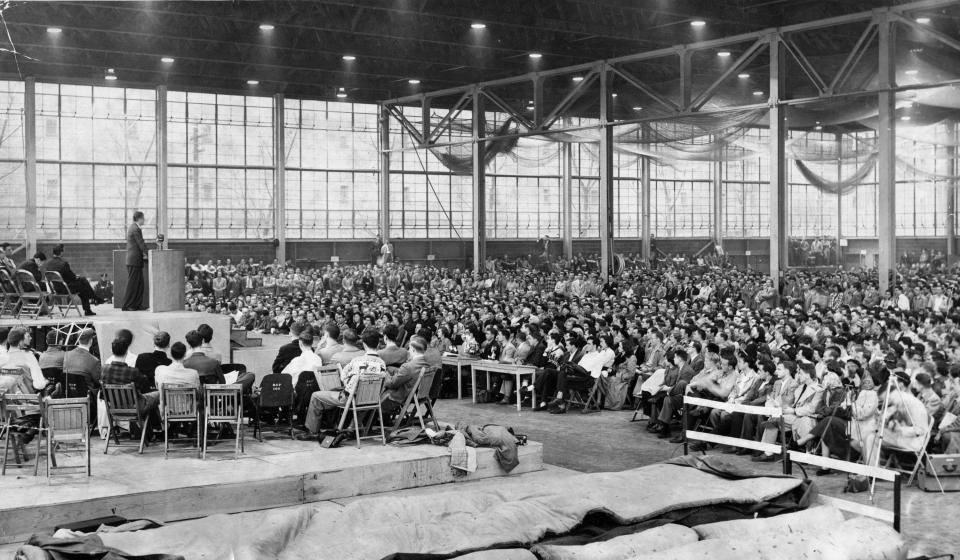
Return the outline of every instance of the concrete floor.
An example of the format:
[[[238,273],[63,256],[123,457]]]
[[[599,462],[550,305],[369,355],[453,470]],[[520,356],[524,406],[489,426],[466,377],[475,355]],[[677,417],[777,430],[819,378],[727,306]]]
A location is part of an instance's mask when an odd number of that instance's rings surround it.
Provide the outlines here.
[[[468,400],[445,399],[438,402],[435,410],[441,421],[507,425],[544,445],[544,463],[583,472],[617,471],[662,461],[683,453],[682,445],[671,444],[647,432],[645,421],[629,422],[632,411],[606,411],[596,414],[583,415],[577,410],[560,415],[524,410],[519,415],[514,407],[494,404],[473,404]],[[960,552],[960,535],[955,521],[960,518],[960,494],[952,493],[945,494],[924,492],[915,485],[902,491],[902,530],[910,546],[912,557]],[[814,468],[807,467],[807,474],[817,482],[821,494],[870,504],[869,493],[843,495],[846,478],[839,474],[817,477]],[[780,463],[753,463],[747,457],[732,454],[723,454],[729,460],[764,471],[780,474],[782,468]],[[892,504],[892,484],[879,482],[872,506],[890,508]],[[800,475],[801,470],[794,466],[794,473]]]

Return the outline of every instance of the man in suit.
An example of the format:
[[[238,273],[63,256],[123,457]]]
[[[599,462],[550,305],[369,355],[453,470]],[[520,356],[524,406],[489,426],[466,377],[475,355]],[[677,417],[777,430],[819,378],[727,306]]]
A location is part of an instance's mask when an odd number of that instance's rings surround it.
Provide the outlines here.
[[[133,222],[127,230],[126,243],[126,265],[128,276],[126,291],[122,307],[123,311],[132,311],[146,309],[142,304],[144,292],[144,284],[143,271],[147,257],[147,250],[142,233],[142,227],[145,222],[144,214],[140,210],[133,213]]]
[[[323,333],[322,338],[318,347],[317,353],[323,361],[324,365],[330,364],[334,355],[340,352],[344,349],[343,345],[338,342],[340,335],[340,330],[339,326],[332,322],[328,322],[323,327]]]
[[[196,330],[192,330],[186,333],[185,338],[187,344],[191,350],[191,354],[183,363],[186,368],[196,370],[202,383],[207,384],[222,384],[225,382],[223,373],[220,366],[220,362],[205,355],[200,349],[202,342],[202,337]]]
[[[64,373],[81,376],[86,379],[88,387],[95,388],[100,386],[101,367],[100,360],[90,352],[96,332],[92,329],[85,329],[79,334],[77,347],[69,351],[64,355],[63,366]]]
[[[49,272],[58,272],[63,279],[67,284],[71,292],[79,297],[86,316],[92,316],[96,314],[90,309],[90,302],[96,297],[92,288],[86,278],[77,276],[72,270],[68,262],[62,258],[64,247],[61,243],[53,248],[53,258],[46,265],[45,270]]]
[[[290,327],[290,333],[292,340],[278,349],[277,355],[272,365],[272,373],[281,373],[292,360],[301,355],[301,351],[299,339],[300,335],[308,326],[304,321],[297,321]]]
[[[346,329],[343,334],[343,348],[331,357],[330,363],[338,363],[343,367],[349,365],[354,358],[365,355],[365,351],[360,344],[360,338],[354,329]],[[373,352],[376,353],[376,347]]]
[[[389,324],[384,327],[383,332],[385,343],[385,347],[378,351],[378,355],[382,358],[389,369],[395,369],[406,362],[408,358],[408,351],[398,346],[400,331],[398,326],[393,324]]]
[[[151,415],[149,421],[152,426],[159,426],[160,421],[158,409],[159,403],[159,391],[151,390],[147,377],[137,369],[132,367],[121,361],[114,361],[104,365],[101,374],[101,383],[106,384],[123,384],[134,383],[138,394],[138,411],[141,416]],[[117,336],[111,344],[113,356],[123,356],[127,354],[131,340],[124,336]]]
[[[38,251],[38,252],[34,254],[32,258],[22,263],[19,267],[20,269],[29,271],[34,277],[35,280],[39,283],[43,283],[43,275],[42,271],[47,257],[43,252]]]
[[[173,361],[168,357],[167,352],[170,342],[170,336],[167,332],[159,331],[153,336],[154,346],[154,351],[147,353],[142,353],[137,356],[136,365],[135,367],[148,378],[150,387],[159,389],[155,380],[156,369],[160,366],[169,366]]]
[[[401,365],[394,373],[388,372],[384,382],[382,405],[385,416],[402,412],[400,409],[414,387],[421,370],[425,368],[425,375],[434,370],[433,366],[426,360],[425,355],[427,345],[426,340],[418,336],[413,336],[409,344],[409,360]]]

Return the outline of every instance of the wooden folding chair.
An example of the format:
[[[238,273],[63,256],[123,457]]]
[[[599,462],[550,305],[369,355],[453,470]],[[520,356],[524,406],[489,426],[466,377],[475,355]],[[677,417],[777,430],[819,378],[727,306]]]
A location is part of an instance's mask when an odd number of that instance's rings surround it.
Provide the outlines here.
[[[5,475],[8,465],[10,448],[13,447],[14,457],[18,468],[22,468],[24,460],[23,453],[24,449],[13,433],[13,421],[23,415],[39,415],[40,419],[37,429],[38,433],[36,437],[36,458],[34,462],[34,477],[38,474],[41,449],[40,445],[44,426],[41,411],[41,405],[40,394],[5,393],[0,396],[0,412],[3,416],[6,436],[4,446],[2,469],[0,475]]]
[[[330,364],[322,366],[317,370],[316,377],[318,382],[319,390],[337,391],[343,387],[341,379],[342,367],[338,362],[337,364]]]
[[[419,421],[422,429],[426,429],[423,413],[421,407],[422,405],[428,411],[436,430],[440,430],[439,425],[434,415],[429,392],[435,377],[439,372],[436,370],[427,373],[425,368],[421,368],[416,383],[408,395],[394,422],[392,431],[399,429],[406,420],[414,415]],[[414,407],[412,411],[410,409],[411,405]]]
[[[37,319],[49,303],[49,294],[43,290],[43,287],[38,283],[30,272],[22,269],[16,271],[15,279],[20,293],[20,307],[16,317],[18,318],[25,313],[29,315],[31,319]]]
[[[0,316],[7,315],[11,317],[17,317],[21,301],[19,289],[10,274],[6,269],[0,268]]]
[[[202,449],[201,457],[205,460],[208,444],[208,431],[212,422],[217,424],[224,423],[234,426],[235,432],[235,457],[239,459],[239,455],[243,450],[243,429],[242,384],[206,384],[204,388],[204,414]]]
[[[337,407],[343,409],[337,430],[342,430],[348,417],[352,414],[355,431],[357,448],[359,448],[361,439],[374,438],[378,436],[361,436],[361,429],[357,412],[362,411],[371,411],[376,410],[379,416],[380,430],[380,436],[383,445],[386,445],[385,432],[381,402],[381,393],[384,380],[383,376],[360,376],[354,391],[350,393],[346,403]]]
[[[141,415],[138,404],[140,396],[133,382],[126,384],[103,384],[102,393],[106,405],[108,418],[108,431],[104,450],[104,454],[108,453],[110,442],[110,435],[114,435],[116,446],[121,446],[116,425],[119,421],[137,422],[141,428],[141,435],[139,447],[139,453],[142,455],[149,429],[149,414]]]
[[[80,309],[80,299],[78,295],[72,293],[68,285],[59,272],[55,271],[44,271],[44,279],[48,288],[49,294],[48,298],[51,304],[51,309],[56,308],[59,313],[65,318],[70,310],[75,310],[78,316],[84,316]]]
[[[286,412],[289,424],[289,435],[293,439],[294,391],[291,375],[280,373],[265,375],[260,384],[260,393],[255,401],[256,411],[256,419],[254,427],[256,437],[262,442],[262,432],[263,426],[261,418],[261,414],[264,409],[273,409],[280,413]],[[273,428],[280,428],[280,423],[268,425]]]
[[[83,469],[87,477],[91,476],[91,469],[89,415],[89,397],[84,398],[46,399],[43,404],[43,415],[47,441],[47,476],[48,480],[53,474],[61,474],[65,471],[73,472],[78,469]],[[59,445],[69,443],[80,443],[84,453],[84,465],[58,466],[56,461],[55,452]]]
[[[161,395],[164,435],[164,458],[168,458],[169,450],[170,423],[194,423],[197,431],[197,451],[201,448],[200,418],[198,388],[190,385],[176,384],[163,384],[161,390]]]
[[[896,470],[904,474],[910,474],[905,486],[909,487],[912,482],[917,475],[919,470],[927,459],[928,452],[927,450],[935,422],[935,418],[931,416],[928,423],[928,429],[919,452],[909,449],[886,444],[881,444],[881,451],[887,452],[887,457],[883,467]],[[901,465],[900,458],[905,455],[914,455],[914,464],[908,468]],[[937,473],[933,473],[935,478]]]

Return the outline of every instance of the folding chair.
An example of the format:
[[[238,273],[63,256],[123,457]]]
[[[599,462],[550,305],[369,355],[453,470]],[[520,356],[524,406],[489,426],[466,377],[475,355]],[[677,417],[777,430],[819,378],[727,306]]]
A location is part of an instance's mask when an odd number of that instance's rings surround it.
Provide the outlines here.
[[[263,426],[261,417],[263,409],[274,409],[281,414],[286,412],[289,424],[289,434],[293,439],[294,392],[292,376],[288,374],[278,373],[266,375],[261,381],[259,397],[255,400],[256,411],[255,436],[262,442],[262,430]],[[274,428],[280,428],[279,422],[268,426]]]
[[[355,429],[357,448],[359,448],[361,439],[374,438],[378,436],[362,436],[357,411],[371,411],[376,410],[379,416],[380,430],[380,436],[383,445],[386,445],[385,432],[381,402],[381,394],[384,378],[380,376],[371,376],[367,377],[361,376],[358,381],[354,391],[350,393],[346,403],[337,407],[343,409],[337,430],[342,430],[348,417],[351,413]]]
[[[329,390],[334,391],[342,388],[341,374],[342,368],[339,363],[321,366],[316,373],[320,390]]]
[[[0,470],[0,475],[6,474],[9,457],[9,449],[13,446],[14,456],[18,468],[22,468],[24,459],[22,455],[24,449],[18,439],[13,436],[13,420],[23,415],[40,415],[40,421],[37,428],[38,432],[36,439],[36,458],[34,462],[34,477],[38,474],[39,463],[41,450],[41,438],[44,427],[41,412],[41,405],[40,394],[21,394],[7,393],[0,395],[0,412],[3,416],[5,436],[2,470]]]
[[[164,458],[168,458],[169,450],[169,431],[171,423],[195,423],[197,432],[197,450],[201,447],[200,420],[198,388],[193,386],[180,384],[163,384],[161,390],[161,395],[164,435]]]
[[[420,408],[422,404],[427,410],[436,430],[440,430],[439,425],[434,415],[430,395],[430,389],[434,379],[438,372],[436,370],[426,373],[426,368],[422,368],[418,376],[417,381],[405,400],[402,407],[395,420],[392,431],[396,431],[410,416],[409,406],[414,406],[413,414],[418,418],[422,429],[426,429],[423,414]]]
[[[62,316],[66,317],[70,310],[75,310],[78,316],[84,316],[79,307],[80,301],[79,296],[72,293],[68,285],[59,272],[55,271],[44,271],[44,279],[47,285],[49,293],[48,297],[51,304],[51,308],[55,307]]]
[[[116,425],[119,421],[137,422],[141,428],[141,435],[138,453],[142,454],[149,428],[149,414],[144,418],[140,411],[139,401],[140,397],[133,382],[126,384],[103,384],[102,393],[107,410],[107,414],[109,419],[104,454],[108,453],[110,442],[110,434],[114,436],[116,445],[121,446]]]
[[[64,471],[73,471],[77,469],[83,469],[87,477],[91,476],[91,469],[89,417],[89,397],[69,399],[45,399],[43,409],[43,415],[47,438],[47,476],[48,480],[53,474],[60,474]],[[54,454],[59,445],[69,442],[81,444],[84,454],[84,465],[58,466]]]
[[[310,401],[310,399],[313,393],[321,389],[316,376],[313,371],[303,371],[299,376],[296,384],[294,390],[295,397],[294,406],[298,424],[303,424]]]
[[[33,319],[37,319],[44,310],[49,301],[49,294],[45,292],[40,284],[38,283],[30,272],[25,270],[17,270],[15,278],[20,292],[20,307],[17,316],[18,319],[22,314],[27,313]]]
[[[6,269],[0,268],[0,316],[8,315],[11,317],[17,317],[19,308],[21,301],[19,289],[10,274]]]
[[[235,457],[239,459],[239,454],[243,452],[242,391],[242,384],[206,384],[204,388],[204,413],[202,451],[202,458],[205,459],[208,445],[208,429],[212,423],[225,423],[235,426]]]
[[[919,470],[928,458],[928,452],[927,450],[935,422],[935,418],[931,416],[928,423],[928,429],[922,445],[919,451],[886,444],[881,444],[881,451],[887,452],[887,456],[884,467],[901,472],[905,474],[909,473],[909,477],[906,483],[908,488],[917,475]],[[906,455],[914,455],[914,464],[909,468],[903,467],[900,462],[900,458]],[[934,471],[934,476],[937,480],[939,485],[939,480]]]

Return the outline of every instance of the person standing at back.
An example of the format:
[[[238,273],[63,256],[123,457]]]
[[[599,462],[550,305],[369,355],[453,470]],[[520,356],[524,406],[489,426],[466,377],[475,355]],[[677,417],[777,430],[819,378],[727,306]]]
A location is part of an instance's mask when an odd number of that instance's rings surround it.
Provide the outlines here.
[[[126,243],[126,265],[128,276],[126,291],[122,307],[122,311],[133,311],[147,309],[142,304],[145,288],[144,284],[143,271],[147,258],[147,249],[143,238],[142,227],[145,222],[144,214],[140,210],[133,213],[133,222],[127,230]]]

